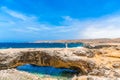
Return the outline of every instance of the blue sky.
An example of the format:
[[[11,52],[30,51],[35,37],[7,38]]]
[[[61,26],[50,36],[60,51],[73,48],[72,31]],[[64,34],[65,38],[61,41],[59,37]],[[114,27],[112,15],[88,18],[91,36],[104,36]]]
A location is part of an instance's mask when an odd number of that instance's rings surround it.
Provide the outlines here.
[[[28,42],[39,40],[50,40],[69,39],[79,39],[98,38],[115,38],[120,37],[120,4],[119,6],[120,0],[0,0],[0,42]]]

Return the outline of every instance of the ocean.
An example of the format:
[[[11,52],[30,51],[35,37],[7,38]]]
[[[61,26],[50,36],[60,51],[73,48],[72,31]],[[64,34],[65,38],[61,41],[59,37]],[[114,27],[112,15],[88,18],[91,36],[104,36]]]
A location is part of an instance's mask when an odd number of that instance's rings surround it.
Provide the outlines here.
[[[0,43],[0,49],[14,48],[66,48],[66,44],[64,43]],[[67,47],[69,48],[73,48],[76,47],[74,48],[81,47],[83,46],[83,43],[67,43]]]

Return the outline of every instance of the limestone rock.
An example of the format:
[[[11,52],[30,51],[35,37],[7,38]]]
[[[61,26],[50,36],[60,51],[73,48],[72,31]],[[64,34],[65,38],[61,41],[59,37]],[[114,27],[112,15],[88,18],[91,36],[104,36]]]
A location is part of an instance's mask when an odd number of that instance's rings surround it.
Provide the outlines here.
[[[39,76],[31,74],[26,72],[22,72],[15,69],[9,69],[5,70],[1,70],[0,73],[0,80],[59,80],[54,78],[49,77],[48,79],[48,77],[42,78],[39,77]]]
[[[7,50],[1,50],[0,53],[0,69],[5,69],[14,68],[21,65],[26,64],[32,64],[40,66],[51,66],[60,68],[64,67],[65,68],[69,68],[74,69],[85,74],[89,72],[95,67],[95,63],[92,61],[93,60],[86,57],[91,56],[92,52],[90,50],[82,49],[83,50],[79,49],[75,49],[77,50],[71,49],[9,49]],[[84,56],[77,55],[79,54],[75,52],[78,52],[82,54],[84,51]]]
[[[78,71],[79,72],[77,73],[82,75],[78,75],[72,80],[88,80],[89,77],[89,79],[98,80],[120,80],[120,49],[116,49],[116,47],[112,47],[114,46],[110,47],[103,47],[98,49],[94,48],[93,49],[83,48],[68,48],[64,49],[60,48],[52,49],[6,49],[0,50],[0,70],[7,69],[15,68],[15,67],[26,64],[31,64],[41,66],[52,66],[58,68],[70,68]]]

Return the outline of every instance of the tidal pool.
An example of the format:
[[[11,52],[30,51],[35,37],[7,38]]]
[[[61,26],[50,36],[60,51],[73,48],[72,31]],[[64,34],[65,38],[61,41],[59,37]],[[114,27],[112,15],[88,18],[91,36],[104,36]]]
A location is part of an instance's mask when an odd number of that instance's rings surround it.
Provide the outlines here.
[[[77,71],[65,68],[56,68],[49,66],[50,67],[37,66],[29,64],[25,64],[27,65],[18,66],[17,69],[17,70],[24,71],[37,75],[42,78],[49,76],[53,78],[56,78],[60,80],[70,80],[77,72]]]

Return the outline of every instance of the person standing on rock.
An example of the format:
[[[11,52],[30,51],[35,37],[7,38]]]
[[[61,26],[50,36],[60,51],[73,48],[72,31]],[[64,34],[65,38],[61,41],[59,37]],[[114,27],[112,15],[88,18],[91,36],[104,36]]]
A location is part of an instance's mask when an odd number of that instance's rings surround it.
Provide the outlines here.
[[[65,44],[66,48],[68,48],[68,44],[66,42]]]

